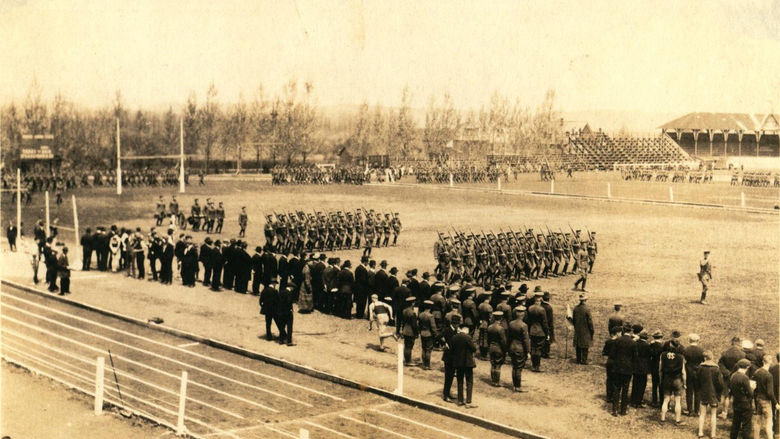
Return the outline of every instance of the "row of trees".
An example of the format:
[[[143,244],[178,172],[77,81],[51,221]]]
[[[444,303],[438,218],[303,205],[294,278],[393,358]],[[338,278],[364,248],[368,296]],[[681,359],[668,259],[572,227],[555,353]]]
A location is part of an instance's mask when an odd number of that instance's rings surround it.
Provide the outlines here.
[[[286,163],[311,161],[312,154],[321,153],[329,159],[385,154],[395,158],[422,158],[428,153],[472,154],[533,152],[554,142],[560,134],[557,114],[554,109],[554,94],[551,90],[540,105],[532,110],[495,93],[488,104],[477,111],[464,112],[458,109],[449,94],[431,98],[425,111],[425,121],[421,128],[416,122],[409,88],[403,89],[399,106],[394,108],[377,105],[372,108],[365,102],[354,112],[334,114],[321,111],[314,98],[312,84],[292,80],[271,96],[260,86],[248,101],[241,94],[236,103],[221,103],[216,86],[212,82],[201,101],[194,92],[188,96],[182,111],[175,111],[171,106],[164,112],[128,108],[119,90],[109,108],[83,109],[59,92],[49,104],[43,101],[39,85],[34,80],[21,107],[12,103],[2,108],[2,130],[0,134],[5,160],[13,160],[21,145],[22,134],[53,134],[53,151],[66,162],[90,166],[111,166],[115,158],[115,125],[119,119],[123,156],[174,155],[179,153],[179,122],[184,126],[184,149],[186,154],[200,155],[206,168],[215,160],[253,160],[259,163],[263,159]]]

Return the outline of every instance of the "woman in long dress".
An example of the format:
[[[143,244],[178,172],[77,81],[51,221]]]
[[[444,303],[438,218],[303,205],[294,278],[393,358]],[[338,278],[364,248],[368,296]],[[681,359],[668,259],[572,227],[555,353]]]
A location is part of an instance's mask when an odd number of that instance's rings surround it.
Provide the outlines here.
[[[118,235],[114,234],[110,239],[109,243],[110,257],[110,267],[112,272],[116,272],[119,270],[120,262],[120,258],[121,240]]]
[[[311,267],[313,260],[311,260],[305,264],[302,270],[303,282],[299,289],[298,306],[298,313],[310,313],[313,309],[313,294],[311,274]]]
[[[381,350],[384,351],[388,349],[384,344],[384,340],[390,337],[394,337],[394,328],[388,328],[388,323],[392,318],[392,307],[387,304],[387,303],[380,301],[377,294],[372,294],[371,298],[372,302],[369,306],[369,313],[370,319],[369,326],[369,330],[373,329],[371,324],[376,323],[379,339],[379,345]],[[391,298],[385,298],[386,301],[391,301]]]

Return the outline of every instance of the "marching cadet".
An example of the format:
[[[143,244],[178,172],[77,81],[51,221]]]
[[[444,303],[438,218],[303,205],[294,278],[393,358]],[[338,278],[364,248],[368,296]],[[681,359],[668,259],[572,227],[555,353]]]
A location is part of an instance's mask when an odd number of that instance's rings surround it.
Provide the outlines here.
[[[177,200],[175,196],[172,196],[171,202],[169,204],[169,212],[171,216],[174,220],[178,221],[179,215],[179,205]]]
[[[246,212],[246,207],[242,205],[241,211],[238,218],[238,224],[240,229],[239,233],[239,237],[245,237],[247,225],[248,225],[248,216]],[[221,231],[221,226],[219,227],[220,231]]]
[[[376,234],[376,238],[374,246],[379,247],[380,245],[385,227],[384,223],[381,218],[381,216],[378,212],[376,218],[374,225],[374,227]]]
[[[405,298],[405,307],[401,314],[401,330],[400,335],[403,336],[404,342],[404,365],[407,366],[411,365],[411,359],[412,351],[415,341],[419,334],[419,326],[418,317],[414,309],[415,297],[411,296]]]
[[[271,215],[265,215],[266,219],[266,223],[264,226],[264,231],[266,246],[273,248],[274,243],[275,239],[275,230],[272,219],[271,220]]]
[[[586,291],[585,288],[587,280],[588,274],[588,256],[586,251],[582,247],[575,244],[575,248],[577,252],[575,260],[576,260],[575,267],[579,274],[579,278],[574,285],[574,290],[577,290],[577,286],[581,284],[581,291]]]
[[[540,372],[540,367],[542,350],[544,343],[548,340],[549,334],[549,329],[545,311],[541,304],[543,293],[537,292],[534,297],[534,304],[528,310],[528,317],[529,333],[531,341],[531,351],[532,371],[536,372]]]
[[[197,197],[191,207],[190,220],[192,227],[193,232],[198,232],[200,228],[201,214],[201,208],[198,202]]]
[[[526,310],[525,306],[519,305],[513,309],[514,318],[510,323],[507,333],[508,349],[510,356],[512,367],[512,376],[513,388],[515,392],[526,392],[522,388],[522,369],[524,368],[526,361],[530,354],[530,341],[528,333],[528,328],[524,321]]]
[[[165,216],[165,211],[166,205],[163,199],[163,195],[160,195],[158,200],[157,203],[156,208],[157,214],[155,215],[156,221],[156,225],[158,226],[162,225],[163,220]]]
[[[396,212],[393,217],[390,223],[393,233],[393,240],[392,245],[395,246],[397,245],[397,240],[400,233],[402,227],[401,222],[398,216],[399,214]]]
[[[430,370],[431,353],[433,349],[434,339],[437,335],[436,330],[436,325],[431,310],[433,303],[431,300],[424,300],[421,307],[422,311],[418,317],[418,326],[420,334],[422,354],[422,368],[425,370]]]
[[[476,327],[479,320],[478,312],[476,304],[474,301],[474,296],[476,292],[476,287],[470,286],[465,289],[465,298],[461,305],[463,318],[463,325],[469,328],[469,334],[473,336]]]
[[[507,342],[506,328],[503,326],[504,319],[502,311],[496,311],[492,313],[491,323],[487,328],[487,339],[489,347],[489,352],[491,367],[491,386],[500,387],[500,379],[501,367],[504,363],[506,358]]]
[[[219,202],[215,212],[216,220],[216,226],[215,233],[220,233],[222,232],[225,215],[224,207],[222,202]],[[242,211],[243,213],[243,208]]]
[[[587,245],[588,261],[588,272],[592,273],[593,266],[595,262],[596,257],[598,253],[598,248],[595,235],[596,235],[596,232],[589,232],[589,240]]]

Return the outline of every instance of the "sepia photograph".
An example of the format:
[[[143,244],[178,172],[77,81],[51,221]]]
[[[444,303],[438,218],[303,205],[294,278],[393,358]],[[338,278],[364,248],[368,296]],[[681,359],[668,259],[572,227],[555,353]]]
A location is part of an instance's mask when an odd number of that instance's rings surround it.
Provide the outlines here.
[[[0,439],[157,439],[489,439],[780,438],[780,1],[445,0],[135,0],[0,0],[0,271]]]

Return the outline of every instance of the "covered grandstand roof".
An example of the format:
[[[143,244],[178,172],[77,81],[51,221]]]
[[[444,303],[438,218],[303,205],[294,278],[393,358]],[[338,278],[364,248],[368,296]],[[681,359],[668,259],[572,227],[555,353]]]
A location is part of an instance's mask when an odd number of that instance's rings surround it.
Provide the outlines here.
[[[716,131],[770,132],[780,132],[780,115],[772,113],[768,114],[726,113],[702,113],[697,112],[688,114],[659,126],[660,129],[668,131],[691,131],[696,130],[705,131],[709,130]]]

